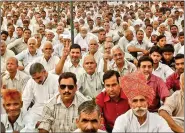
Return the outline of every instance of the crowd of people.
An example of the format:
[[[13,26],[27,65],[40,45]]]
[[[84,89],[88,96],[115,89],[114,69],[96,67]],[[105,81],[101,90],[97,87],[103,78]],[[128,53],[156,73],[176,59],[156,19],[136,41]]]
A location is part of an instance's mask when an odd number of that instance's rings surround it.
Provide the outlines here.
[[[4,132],[42,132],[46,133],[53,132],[160,132],[184,132],[184,1],[156,1],[152,2],[124,1],[97,1],[87,2],[73,1],[73,7],[70,2],[59,1],[57,2],[10,2],[6,1],[1,3],[1,39],[0,44],[1,58],[1,126]],[[72,7],[73,13],[70,12]]]

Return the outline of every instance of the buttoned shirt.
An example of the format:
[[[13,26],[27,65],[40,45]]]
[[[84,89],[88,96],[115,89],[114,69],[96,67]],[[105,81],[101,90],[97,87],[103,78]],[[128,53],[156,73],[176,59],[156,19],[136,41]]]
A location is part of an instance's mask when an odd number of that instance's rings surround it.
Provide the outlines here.
[[[117,102],[113,101],[106,92],[102,92],[96,97],[96,101],[97,105],[99,105],[101,112],[102,113],[105,120],[104,123],[106,128],[113,128],[116,118],[122,114],[126,112],[130,109],[130,107],[128,103],[128,100],[126,96],[123,91],[120,91],[120,100]]]
[[[8,133],[9,131],[9,133],[15,131],[21,131],[25,126],[23,115],[21,112],[20,114],[16,121],[14,123],[12,128],[12,126],[8,119],[8,115],[6,114],[1,114],[1,122],[4,124],[6,132]]]
[[[173,73],[174,71],[168,66],[159,62],[159,63],[158,67],[154,70],[154,68],[152,74],[153,74],[163,79],[163,81],[166,81],[167,77]]]
[[[174,45],[174,50],[175,48],[174,55],[175,57],[177,55],[179,51],[182,46],[181,43],[176,43],[178,44]]]
[[[33,55],[31,55],[28,49],[23,50],[21,53],[20,53],[15,56],[20,62],[21,60],[25,68],[30,62],[35,61],[33,60],[42,55],[41,51],[40,50],[36,50],[36,53]]]
[[[66,107],[62,101],[60,95],[57,95],[50,100],[49,103],[46,104],[43,110],[41,123],[40,124],[38,128],[40,129],[44,129],[48,131],[57,132],[71,132],[77,129],[76,124],[76,119],[78,116],[78,106],[87,100],[81,93],[77,91],[75,94],[74,99],[69,107]]]
[[[102,79],[103,77],[103,73],[97,72],[96,72],[92,75],[90,75],[86,73],[84,73],[81,75],[79,80],[78,81],[78,86],[79,90],[84,96],[94,98],[103,90],[103,83]]]
[[[127,48],[128,44],[132,43],[130,44],[134,43],[134,40],[130,41],[128,41],[125,37],[124,35],[123,37],[122,37],[119,39],[118,44],[120,47],[124,52],[128,52]]]
[[[113,41],[114,42],[118,41],[120,37],[119,36],[117,32],[118,31],[113,30],[109,30],[109,32],[106,32],[106,36],[108,37],[112,37]]]
[[[55,45],[54,48],[54,55],[59,57],[60,58],[61,57],[63,53],[64,45],[61,43],[59,43]]]
[[[33,99],[35,103],[32,108],[28,110],[31,115],[33,113],[41,115],[44,106],[50,98],[52,98],[57,92],[58,94],[58,77],[57,75],[48,73],[48,74],[47,78],[43,84],[39,84],[35,82],[32,78],[30,79],[29,80],[26,85],[22,95],[23,105],[23,110],[25,114],[27,111],[27,109]]]
[[[100,59],[104,58],[103,57],[103,53],[102,53],[99,51],[98,51],[93,55],[97,64],[98,67],[99,65]],[[82,64],[84,62],[84,58],[88,55],[90,55],[89,52],[87,53],[85,53],[82,58]]]
[[[119,70],[115,62],[112,66],[108,66],[111,67],[107,70],[113,70],[118,71],[121,76],[123,76],[128,73],[131,73],[137,70],[136,66],[132,63],[126,60],[124,60],[124,65],[121,71]]]
[[[166,80],[166,85],[170,91],[171,88],[173,91],[180,90],[180,75],[176,72],[175,72],[169,76]]]
[[[13,80],[12,78],[11,80],[9,72],[6,73],[2,80],[3,80],[3,85],[6,85],[6,88],[12,89],[16,89],[20,91],[21,92],[23,92],[25,86],[27,82],[30,78],[28,75],[21,71],[17,70],[16,74]]]
[[[129,111],[128,111],[124,114],[120,116],[116,119],[114,127],[113,132],[172,132],[171,128],[169,127],[167,123],[162,117],[157,114],[153,113],[151,113],[147,111],[147,116],[145,121],[141,126],[140,123],[139,124],[138,119],[134,114],[131,108]]]
[[[10,36],[7,37],[6,42],[7,45],[15,41],[16,40],[16,36],[15,31],[13,35],[10,39]]]
[[[184,54],[184,45],[179,49],[178,54]]]
[[[17,39],[13,42],[8,44],[7,47],[8,49],[15,48],[15,50],[18,54],[19,53],[26,49],[27,48],[27,44],[24,42],[24,38],[23,37],[19,39]]]
[[[152,74],[151,75],[151,76],[149,80],[147,82],[148,85],[153,88],[154,92],[155,92],[153,102],[149,107],[150,108],[148,108],[150,112],[157,112],[159,108],[161,105],[160,101],[165,101],[165,98],[169,96],[169,91],[164,81],[160,78]]]

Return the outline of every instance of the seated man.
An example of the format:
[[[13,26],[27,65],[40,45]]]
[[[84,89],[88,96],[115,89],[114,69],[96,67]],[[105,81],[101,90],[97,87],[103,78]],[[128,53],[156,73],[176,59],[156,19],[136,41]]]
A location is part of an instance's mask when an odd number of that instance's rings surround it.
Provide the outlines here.
[[[83,63],[83,67],[85,71],[85,73],[83,73],[80,77],[79,81],[78,82],[78,86],[79,90],[84,96],[94,98],[103,90],[103,85],[102,78],[103,74],[100,72],[96,72],[97,64],[93,55],[86,55],[86,57],[84,59]]]
[[[36,124],[41,118],[44,105],[48,102],[48,100],[54,96],[54,95],[59,92],[57,90],[58,84],[57,79],[58,81],[58,76],[54,74],[51,74],[47,72],[42,64],[38,63],[35,63],[31,65],[30,70],[30,74],[32,78],[28,81],[23,92],[23,110],[25,114],[26,122],[30,124],[28,125],[32,127],[35,127]],[[29,108],[32,101],[34,101],[34,105],[30,108]]]
[[[76,120],[76,124],[78,128],[73,132],[89,132],[93,133],[100,132],[104,132],[104,131],[99,129],[101,125],[101,115],[100,108],[96,105],[95,101],[91,100],[92,101],[87,101],[81,104],[78,108],[78,113],[79,117]]]
[[[159,115],[161,115],[168,123],[168,124],[174,132],[184,132],[184,73],[182,73],[180,77],[180,84],[181,90],[178,90],[171,95],[171,96],[167,98],[164,104],[159,110]]]
[[[21,111],[21,109],[23,105],[21,93],[18,90],[14,89],[5,89],[3,92],[3,106],[6,111],[6,114],[2,114],[1,117],[1,122],[4,124],[6,132],[10,132],[19,131],[23,129],[25,125],[24,121],[23,120],[23,115]]]
[[[114,125],[114,123],[117,117],[126,112],[130,109],[127,98],[121,89],[120,85],[119,84],[119,78],[120,76],[118,72],[113,70],[110,70],[106,72],[105,73],[103,76],[103,80],[105,88],[105,91],[100,93],[96,98],[96,103],[99,105],[100,109],[101,112],[104,119],[104,125],[107,131],[108,132],[112,132],[112,129]]]
[[[175,65],[176,71],[172,74],[166,79],[166,84],[169,90],[176,91],[176,90],[180,90],[180,87],[179,82],[180,76],[184,71],[184,54],[177,54],[175,57]]]
[[[87,100],[80,92],[77,92],[77,88],[76,81],[77,83],[76,75],[70,72],[65,72],[61,74],[58,80],[59,86],[58,88],[59,94],[53,97],[44,107],[42,115],[42,119],[40,124],[38,128],[40,133],[44,132],[49,133],[50,131],[55,132],[70,132],[74,131],[77,127],[76,126],[75,121],[78,115],[78,108],[80,105],[81,104]]]
[[[154,93],[153,89],[149,86],[147,84],[145,76],[140,72],[136,72],[129,74],[122,77],[120,79],[121,86],[124,92],[128,98],[131,109],[124,114],[123,114],[116,119],[114,127],[113,132],[172,132],[166,121],[161,117],[157,114],[151,113],[148,111],[148,107],[152,102],[154,97]]]

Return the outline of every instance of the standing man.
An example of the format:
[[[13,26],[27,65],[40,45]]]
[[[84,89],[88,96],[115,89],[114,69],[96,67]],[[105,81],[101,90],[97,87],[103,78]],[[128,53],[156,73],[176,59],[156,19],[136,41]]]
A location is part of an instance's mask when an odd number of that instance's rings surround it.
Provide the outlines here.
[[[113,132],[172,132],[166,121],[163,118],[156,114],[150,113],[148,110],[148,106],[152,103],[154,96],[154,92],[151,87],[150,87],[146,84],[146,80],[145,76],[141,73],[137,72],[135,72],[122,77],[120,80],[122,89],[128,98],[131,109],[124,114],[123,114],[116,119],[114,127]]]
[[[76,75],[73,73],[69,72],[65,72],[61,74],[58,80],[59,84],[58,88],[59,94],[53,97],[45,106],[43,110],[42,119],[40,124],[38,128],[40,133],[49,133],[50,131],[55,132],[71,132],[75,130],[77,128],[76,125],[75,121],[78,115],[78,108],[80,105],[81,104],[87,100],[81,93],[77,92],[77,88],[76,81],[77,83]]]
[[[102,116],[104,120],[104,125],[107,131],[108,132],[112,132],[112,131],[114,124],[115,121],[117,117],[126,112],[130,109],[129,105],[128,104],[128,100],[127,98],[121,89],[120,85],[119,84],[119,80],[120,74],[116,71],[112,70],[108,70],[103,76],[103,80],[105,88],[105,91],[101,92],[96,98],[96,103],[99,105]]]

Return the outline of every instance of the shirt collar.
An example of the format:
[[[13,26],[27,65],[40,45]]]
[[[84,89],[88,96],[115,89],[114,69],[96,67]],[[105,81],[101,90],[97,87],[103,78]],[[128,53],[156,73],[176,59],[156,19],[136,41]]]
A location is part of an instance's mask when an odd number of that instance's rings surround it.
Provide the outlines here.
[[[148,79],[147,83],[151,81],[155,81],[155,77],[152,73],[151,76],[149,80]]]
[[[127,100],[128,99],[122,90],[120,92],[120,98],[123,99]],[[104,102],[107,102],[111,100],[111,99],[107,93],[105,92]]]
[[[60,104],[65,106],[63,102],[62,101],[60,93],[57,98],[56,104]],[[69,107],[73,105],[78,105],[77,102],[76,93],[73,100],[73,101]]]
[[[73,66],[76,67],[73,65],[70,58],[69,63],[69,67],[71,67]],[[81,62],[81,60],[80,60],[77,66],[78,67],[82,67]]]
[[[18,69],[14,78],[15,79],[19,80],[20,78],[19,74],[20,76],[19,71]],[[8,71],[6,78],[5,76],[6,79],[10,79],[10,75]]]

